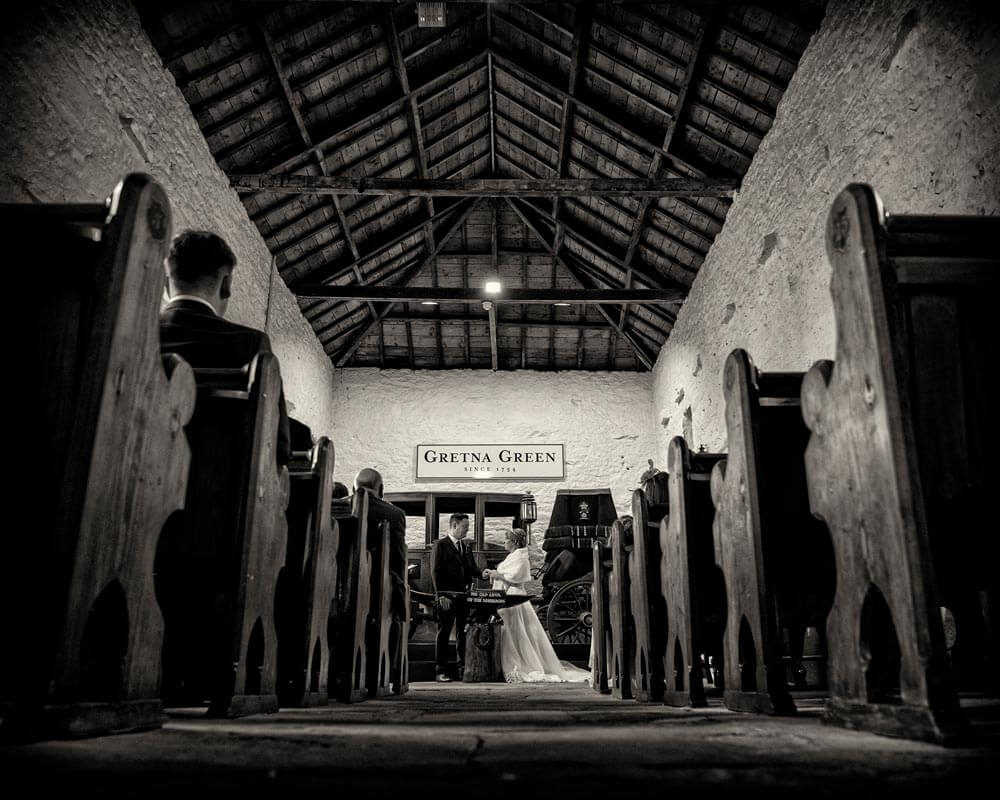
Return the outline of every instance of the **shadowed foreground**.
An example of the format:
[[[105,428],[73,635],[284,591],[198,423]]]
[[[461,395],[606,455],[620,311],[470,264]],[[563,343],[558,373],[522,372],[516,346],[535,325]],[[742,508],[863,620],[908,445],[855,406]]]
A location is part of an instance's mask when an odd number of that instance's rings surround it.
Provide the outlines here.
[[[349,792],[354,797],[400,791],[408,795],[491,797],[621,796],[638,790],[671,791],[693,796],[771,796],[808,791],[815,796],[887,797],[945,789],[991,775],[990,764],[1000,749],[1000,704],[969,698],[964,704],[973,722],[969,742],[950,748],[850,731],[821,724],[822,699],[798,696],[799,716],[780,718],[733,713],[717,705],[695,711],[617,701],[579,685],[509,686],[501,684],[415,683],[404,697],[371,700],[357,705],[291,710],[233,720],[206,720],[198,709],[171,711],[162,729],[134,734],[1,747],[0,756],[8,797],[32,796],[53,785],[89,796],[117,797],[254,796],[299,790]]]

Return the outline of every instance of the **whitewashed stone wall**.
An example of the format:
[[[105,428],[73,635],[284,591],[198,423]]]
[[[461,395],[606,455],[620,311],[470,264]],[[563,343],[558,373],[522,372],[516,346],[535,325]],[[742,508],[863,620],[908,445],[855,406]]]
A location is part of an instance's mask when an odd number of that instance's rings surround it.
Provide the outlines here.
[[[557,488],[610,488],[619,514],[630,513],[631,494],[653,453],[655,441],[650,407],[651,373],[530,372],[434,371],[381,371],[373,369],[337,370],[335,381],[334,438],[336,449],[336,478],[350,486],[357,470],[368,465],[381,471],[387,491],[477,491],[518,492],[531,489],[539,505],[539,520],[533,527],[535,545],[540,541],[549,520]],[[566,479],[560,482],[486,481],[416,483],[414,462],[416,445],[435,443],[533,443],[565,443]]]
[[[655,367],[653,403],[661,460],[671,437],[682,433],[694,447],[703,444],[713,451],[727,447],[720,373],[727,355],[736,347],[745,348],[762,369],[805,371],[815,360],[835,356],[835,329],[824,240],[825,219],[833,197],[849,182],[868,182],[882,195],[887,211],[899,213],[997,215],[1000,211],[1000,34],[996,4],[902,0],[876,2],[831,0],[824,22],[807,49],[723,228],[704,264]]]
[[[53,0],[41,3],[18,3],[6,10],[0,38],[0,202],[100,202],[106,198],[122,176],[130,172],[147,172],[165,188],[172,207],[174,232],[190,227],[214,230],[229,242],[239,260],[228,318],[268,331],[280,365],[290,411],[319,434],[328,432],[332,415],[332,367],[290,292],[276,275],[270,281],[270,254],[236,194],[214,160],[184,98],[145,33],[133,5],[125,0]]]

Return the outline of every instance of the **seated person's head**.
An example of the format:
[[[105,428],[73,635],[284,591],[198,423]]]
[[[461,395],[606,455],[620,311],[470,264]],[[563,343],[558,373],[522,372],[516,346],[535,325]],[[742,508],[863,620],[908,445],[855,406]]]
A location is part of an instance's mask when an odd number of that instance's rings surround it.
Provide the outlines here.
[[[507,539],[510,550],[520,549],[527,545],[527,534],[525,530],[520,528],[513,528],[508,534]]]
[[[349,491],[346,485],[339,481],[334,481],[332,491],[332,499],[344,498],[349,496]]]
[[[372,468],[364,468],[357,473],[354,482],[355,491],[366,489],[381,499],[383,495],[383,480],[381,474],[376,470]]]
[[[469,525],[469,518],[467,514],[461,513],[452,513],[449,519],[449,524],[450,534],[457,540],[464,538],[468,531]]]
[[[168,293],[170,297],[182,294],[194,295],[209,301],[220,315],[224,315],[231,293],[232,272],[236,264],[236,256],[223,239],[215,234],[207,231],[187,230],[174,237],[166,261],[168,281]]]

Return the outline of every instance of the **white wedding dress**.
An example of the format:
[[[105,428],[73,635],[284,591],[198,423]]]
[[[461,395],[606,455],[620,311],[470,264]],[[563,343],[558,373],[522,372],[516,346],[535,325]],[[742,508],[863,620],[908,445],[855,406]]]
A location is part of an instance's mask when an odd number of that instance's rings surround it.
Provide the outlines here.
[[[531,603],[525,602],[512,607],[498,610],[503,623],[501,638],[501,663],[505,679],[509,683],[572,682],[589,682],[590,672],[558,659]],[[498,575],[492,582],[492,589],[505,589],[508,595],[526,595],[525,584],[532,579],[527,548],[520,548],[513,551],[496,568]]]

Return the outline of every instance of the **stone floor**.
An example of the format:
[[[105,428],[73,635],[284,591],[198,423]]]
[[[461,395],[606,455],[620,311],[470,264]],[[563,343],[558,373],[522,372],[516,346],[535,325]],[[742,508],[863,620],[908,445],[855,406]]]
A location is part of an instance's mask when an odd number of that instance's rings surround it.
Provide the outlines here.
[[[820,696],[797,696],[800,713],[791,719],[733,713],[715,702],[707,709],[687,710],[615,700],[578,685],[509,686],[504,684],[414,683],[406,696],[229,720],[205,719],[199,709],[171,711],[162,729],[125,735],[0,747],[0,766],[6,798],[37,796],[49,788],[70,789],[75,796],[128,797],[250,797],[322,792],[324,797],[372,798],[401,793],[423,796],[493,798],[596,796],[622,798],[649,791],[696,797],[786,796],[806,792],[812,797],[908,797],[931,790],[938,794],[993,780],[1000,751],[1000,702],[984,699],[963,701],[973,731],[968,743],[950,748],[840,729],[822,724]]]

